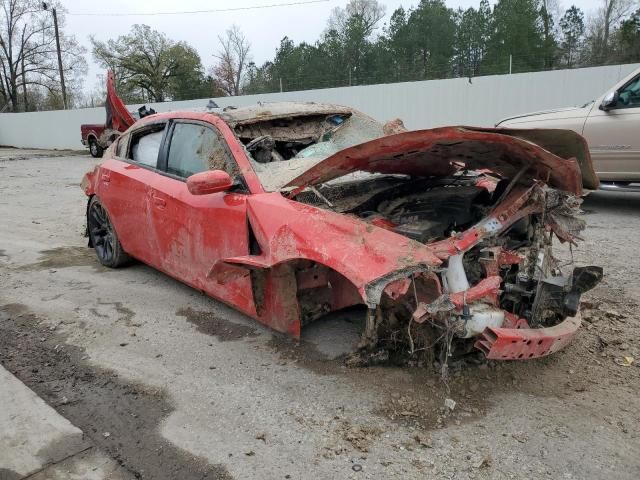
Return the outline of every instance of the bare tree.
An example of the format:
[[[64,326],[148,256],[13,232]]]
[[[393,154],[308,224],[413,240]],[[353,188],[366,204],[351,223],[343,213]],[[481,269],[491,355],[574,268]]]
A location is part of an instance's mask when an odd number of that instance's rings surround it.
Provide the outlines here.
[[[364,38],[368,38],[373,33],[379,22],[385,15],[386,7],[375,0],[352,0],[343,8],[335,7],[332,11],[328,21],[327,30],[334,30],[342,35],[348,28],[350,23],[353,19],[357,19]]]
[[[29,108],[27,88],[43,88],[50,94],[57,96],[60,90],[59,68],[57,64],[56,47],[52,15],[43,9],[42,2],[34,0],[0,0],[0,99],[9,104],[12,111]],[[83,56],[84,49],[78,45],[74,37],[65,36],[63,31],[60,38],[65,77],[69,71],[70,82],[72,86],[77,83],[79,75],[83,75],[86,70],[86,62]],[[60,14],[59,20],[62,26],[64,19]]]
[[[244,35],[236,25],[226,31],[224,36],[218,36],[220,44],[220,50],[213,56],[218,60],[213,69],[213,75],[219,88],[227,95],[232,96],[241,94],[242,87],[247,66],[250,61],[250,44]]]
[[[602,5],[600,10],[600,14],[603,19],[604,28],[603,37],[603,47],[606,52],[612,28],[620,23],[620,21],[630,13],[634,4],[633,0],[602,0]]]
[[[610,49],[610,41],[612,33],[615,28],[632,10],[634,6],[634,0],[601,0],[601,4],[596,13],[589,21],[589,30],[588,39],[592,61],[601,62],[606,60]]]

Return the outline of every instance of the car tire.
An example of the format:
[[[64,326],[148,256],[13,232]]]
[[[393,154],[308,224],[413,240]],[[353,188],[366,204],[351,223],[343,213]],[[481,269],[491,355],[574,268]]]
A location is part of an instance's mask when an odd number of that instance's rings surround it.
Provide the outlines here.
[[[106,210],[95,195],[90,202],[87,211],[87,224],[90,240],[90,245],[92,245],[101,264],[110,268],[117,268],[122,266],[129,262],[131,258],[123,249],[109,216]]]
[[[101,158],[103,154],[103,148],[100,146],[95,138],[90,138],[88,142],[91,156],[95,158]]]

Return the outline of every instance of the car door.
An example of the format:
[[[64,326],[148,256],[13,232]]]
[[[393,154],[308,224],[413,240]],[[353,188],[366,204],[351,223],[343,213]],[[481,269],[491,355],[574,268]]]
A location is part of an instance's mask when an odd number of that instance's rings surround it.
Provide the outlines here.
[[[594,106],[585,124],[583,134],[589,145],[594,167],[601,180],[620,181],[640,180],[640,116],[640,74],[617,90],[618,101],[606,110],[599,108],[599,104]]]
[[[101,166],[97,194],[109,214],[120,241],[125,251],[134,257],[153,266],[157,263],[154,248],[154,240],[147,235],[150,224],[151,199],[149,195],[149,186],[154,176],[158,176],[158,154],[163,140],[166,122],[158,122],[145,125],[120,137],[112,150],[114,154],[112,158],[106,160]]]
[[[190,175],[207,170],[224,168],[232,176],[238,173],[238,169],[228,147],[216,127],[206,122],[194,120],[175,120],[169,127],[166,144],[161,153],[160,164],[164,174],[155,179],[151,187],[151,197],[157,200],[153,203],[151,216],[153,236],[157,239],[161,270],[206,293],[233,305],[249,314],[255,314],[250,281],[248,273],[237,276],[224,283],[210,276],[211,269],[220,259],[248,254],[248,231],[246,215],[246,204],[247,192],[242,186],[238,191],[213,193],[205,195],[193,195],[187,190],[186,180]]]

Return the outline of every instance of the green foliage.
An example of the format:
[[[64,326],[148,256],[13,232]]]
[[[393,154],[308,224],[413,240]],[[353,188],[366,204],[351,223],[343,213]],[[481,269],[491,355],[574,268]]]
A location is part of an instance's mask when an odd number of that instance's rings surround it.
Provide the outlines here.
[[[619,44],[617,50],[619,60],[623,62],[637,62],[640,57],[640,8],[634,12],[630,18],[622,22],[617,36]]]
[[[565,13],[560,20],[560,26],[563,36],[561,44],[561,54],[563,65],[570,67],[574,66],[578,60],[578,56],[585,32],[584,19],[584,15],[580,9],[572,5]]]
[[[483,73],[490,74],[509,73],[509,65],[511,57],[513,73],[540,70],[545,66],[544,51],[545,47],[543,25],[538,6],[534,0],[499,0],[493,11],[493,31],[489,42],[487,54],[483,62],[481,69]]]
[[[335,9],[321,38],[313,44],[303,43],[297,44],[287,36],[283,38],[274,58],[261,66],[251,65],[244,92],[249,93],[295,90],[452,77],[470,77],[480,75],[509,73],[510,64],[513,73],[547,69],[586,66],[616,62],[640,62],[640,9],[628,18],[618,14],[624,20],[616,22],[611,12],[624,12],[624,0],[606,0],[611,7],[605,19],[606,10],[597,12],[588,24],[593,25],[591,35],[586,32],[584,13],[572,5],[560,18],[554,18],[554,0],[498,0],[492,9],[488,0],[480,0],[478,7],[454,11],[446,6],[444,0],[420,0],[417,6],[406,9],[400,7],[391,13],[387,24],[377,27],[383,7],[375,0],[351,0],[344,9]],[[613,32],[603,55],[600,46],[597,54],[592,46],[602,23],[608,24]]]
[[[113,70],[116,78],[118,92],[126,102],[177,100],[200,98],[212,94],[211,81],[206,79],[200,57],[195,49],[184,42],[175,42],[159,32],[152,30],[149,26],[135,24],[129,34],[104,42],[91,38],[94,58],[102,67]]]
[[[456,13],[455,62],[455,67],[454,71],[456,75],[471,77],[480,74],[480,67],[486,54],[493,27],[491,10],[489,5],[488,0],[481,0],[478,10],[471,7],[464,11],[460,9]]]
[[[542,54],[545,70],[554,67],[557,48],[557,42],[554,33],[554,21],[549,4],[551,0],[540,0],[539,17],[542,27],[543,38],[542,49]]]
[[[410,64],[405,66],[407,73],[417,79],[424,79],[439,78],[450,75],[452,58],[454,53],[454,42],[456,34],[456,27],[454,19],[454,13],[452,9],[447,8],[443,0],[422,0],[416,9],[410,12],[406,27],[408,31],[407,35],[409,42]]]

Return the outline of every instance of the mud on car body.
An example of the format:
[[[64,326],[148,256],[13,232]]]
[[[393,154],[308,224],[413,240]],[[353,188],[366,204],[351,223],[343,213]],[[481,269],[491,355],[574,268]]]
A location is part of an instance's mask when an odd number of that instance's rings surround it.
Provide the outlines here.
[[[573,265],[572,258],[557,260],[552,249],[557,244],[576,245],[586,224],[578,217],[582,194],[599,186],[583,138],[573,132],[552,130],[518,131],[461,127],[406,131],[398,119],[383,125],[353,109],[336,105],[279,103],[202,113],[176,112],[149,116],[135,123],[110,149],[103,164],[85,177],[82,187],[90,198],[88,218],[90,241],[103,263],[116,267],[125,256],[133,256],[278,330],[299,338],[302,328],[330,312],[356,305],[364,306],[366,320],[359,346],[363,352],[381,351],[466,353],[475,349],[494,359],[525,359],[548,355],[566,345],[579,327],[578,307],[581,294],[596,285],[603,275],[601,267]],[[140,138],[153,135],[157,146],[142,164],[133,153],[142,151]],[[197,135],[178,125],[197,125]],[[185,163],[184,171],[171,165]]]

